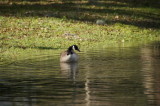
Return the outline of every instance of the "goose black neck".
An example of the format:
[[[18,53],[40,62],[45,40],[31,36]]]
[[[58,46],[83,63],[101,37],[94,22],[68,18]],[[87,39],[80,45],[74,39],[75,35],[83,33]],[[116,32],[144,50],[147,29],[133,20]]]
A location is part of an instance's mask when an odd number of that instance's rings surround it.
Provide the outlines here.
[[[73,47],[71,45],[68,49],[68,51],[72,51],[73,49]]]
[[[67,51],[67,55],[72,54],[73,54],[73,50],[72,46],[70,46]]]

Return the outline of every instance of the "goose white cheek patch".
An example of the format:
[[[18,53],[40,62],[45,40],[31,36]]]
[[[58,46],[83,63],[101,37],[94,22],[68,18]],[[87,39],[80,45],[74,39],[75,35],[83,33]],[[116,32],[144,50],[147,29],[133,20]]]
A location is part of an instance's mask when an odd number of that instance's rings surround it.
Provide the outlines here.
[[[72,49],[75,50],[75,46],[72,46]]]

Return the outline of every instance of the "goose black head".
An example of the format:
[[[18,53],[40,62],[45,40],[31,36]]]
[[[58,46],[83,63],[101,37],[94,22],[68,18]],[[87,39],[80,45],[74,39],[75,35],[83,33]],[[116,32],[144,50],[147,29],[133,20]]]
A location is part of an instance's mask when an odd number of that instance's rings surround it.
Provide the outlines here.
[[[80,52],[80,51],[77,45],[72,45],[72,50],[76,50]]]
[[[80,52],[80,51],[77,45],[73,45],[69,47],[68,50],[69,52],[73,52],[71,51],[76,50]]]

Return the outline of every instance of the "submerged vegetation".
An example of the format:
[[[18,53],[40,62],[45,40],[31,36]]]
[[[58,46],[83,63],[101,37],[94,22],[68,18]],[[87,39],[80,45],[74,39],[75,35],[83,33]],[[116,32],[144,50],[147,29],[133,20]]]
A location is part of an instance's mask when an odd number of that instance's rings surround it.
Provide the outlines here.
[[[125,0],[92,0],[95,2],[84,1],[86,0],[78,1],[61,1],[49,0],[41,1],[37,0],[33,1],[29,0],[8,0],[1,0],[0,3],[0,53],[1,53],[0,58],[3,62],[8,56],[8,58],[15,53],[14,56],[20,51],[24,56],[26,49],[33,50],[32,53],[33,54],[38,50],[55,50],[68,47],[68,45],[76,44],[84,48],[87,47],[92,47],[90,48],[101,46],[106,47],[113,46],[119,46],[120,44],[129,43],[135,42],[135,44],[141,42],[142,43],[158,40],[160,40],[160,9],[158,6],[159,2],[155,0],[145,3],[138,3],[138,5],[131,2],[125,2]],[[30,51],[27,55],[31,55]]]

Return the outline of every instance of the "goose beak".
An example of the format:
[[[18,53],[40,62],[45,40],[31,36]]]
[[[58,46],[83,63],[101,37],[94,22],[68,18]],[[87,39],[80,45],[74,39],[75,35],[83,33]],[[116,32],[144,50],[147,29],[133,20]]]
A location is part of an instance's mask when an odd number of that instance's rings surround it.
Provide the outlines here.
[[[77,51],[81,52],[79,49]]]

